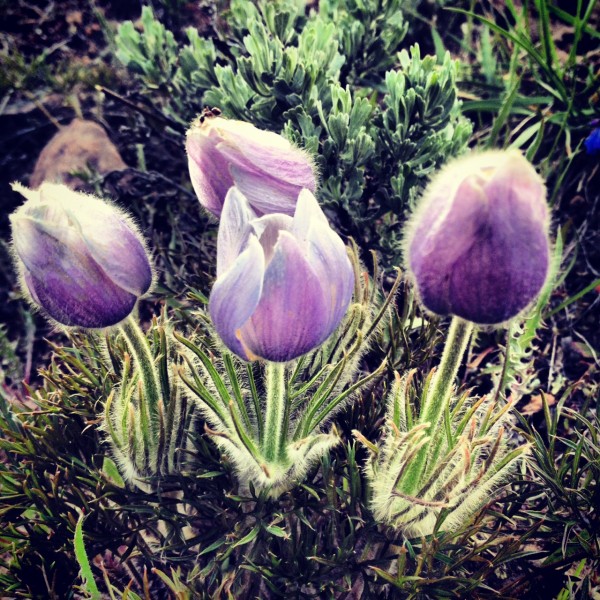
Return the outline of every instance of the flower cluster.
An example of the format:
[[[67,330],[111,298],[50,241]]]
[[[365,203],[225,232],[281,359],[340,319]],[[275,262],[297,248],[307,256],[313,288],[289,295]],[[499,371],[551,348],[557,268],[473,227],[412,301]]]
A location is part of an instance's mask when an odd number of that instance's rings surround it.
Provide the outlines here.
[[[212,340],[183,338],[164,319],[153,324],[152,344],[131,314],[137,302],[151,289],[153,274],[148,252],[136,225],[122,210],[107,202],[45,182],[37,192],[15,185],[28,201],[12,215],[14,257],[28,299],[64,327],[117,328],[129,351],[123,357],[121,385],[105,401],[104,429],[123,473],[131,483],[147,490],[147,480],[181,470],[180,455],[198,411],[217,446],[232,459],[242,489],[261,488],[274,497],[290,487],[340,439],[335,426],[324,428],[360,387],[383,373],[385,365],[358,379],[358,363],[378,325],[386,320],[392,296],[384,300],[359,273],[360,262],[329,224],[316,199],[317,181],[313,163],[306,153],[277,134],[206,112],[189,130],[186,144],[191,180],[201,205],[220,220],[217,241],[216,278],[208,303]],[[404,243],[407,267],[424,307],[434,314],[453,317],[440,366],[426,377],[417,409],[410,406],[412,375],[398,376],[387,402],[387,420],[379,446],[354,433],[373,453],[365,471],[373,489],[371,507],[375,518],[413,535],[432,533],[442,517],[449,531],[463,524],[516,465],[527,448],[512,449],[505,434],[510,405],[497,403],[498,394],[479,398],[458,394],[454,381],[474,326],[496,325],[515,318],[532,303],[548,279],[550,257],[549,222],[544,183],[520,153],[495,151],[471,155],[450,164],[433,179],[408,224]]]

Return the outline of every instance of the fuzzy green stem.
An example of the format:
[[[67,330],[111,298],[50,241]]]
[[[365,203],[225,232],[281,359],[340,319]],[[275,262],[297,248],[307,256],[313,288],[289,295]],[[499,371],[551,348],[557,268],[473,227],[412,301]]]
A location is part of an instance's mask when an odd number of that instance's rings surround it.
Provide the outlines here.
[[[263,444],[263,455],[267,461],[277,460],[280,456],[283,446],[283,438],[287,433],[287,428],[285,427],[286,407],[285,363],[280,363],[268,362],[266,365],[266,407],[265,424]]]
[[[454,316],[451,323],[441,361],[429,389],[420,413],[420,423],[428,422],[435,426],[438,422],[444,408],[447,404],[452,392],[454,381],[461,363],[473,328],[473,323]]]
[[[440,423],[452,395],[454,381],[461,363],[473,328],[473,323],[453,316],[439,367],[436,371],[422,404],[418,423],[430,423],[428,434],[432,437]],[[427,467],[425,464],[427,456],[431,449],[427,443],[419,452],[414,462],[408,470],[404,485],[400,486],[408,493],[413,495],[423,482],[423,469]]]
[[[152,353],[147,339],[138,323],[131,316],[120,325],[120,329],[125,338],[130,351],[133,356],[141,378],[145,398],[148,403],[151,422],[153,423],[158,420],[158,405],[160,397],[160,385],[158,373]]]

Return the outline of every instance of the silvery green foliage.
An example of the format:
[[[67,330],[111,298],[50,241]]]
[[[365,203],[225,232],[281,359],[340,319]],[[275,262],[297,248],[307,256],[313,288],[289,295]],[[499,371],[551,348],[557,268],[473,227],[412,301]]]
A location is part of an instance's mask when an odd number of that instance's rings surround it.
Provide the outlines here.
[[[414,371],[402,377],[398,376],[387,399],[386,422],[382,440],[377,444],[371,443],[356,431],[355,436],[368,447],[371,455],[365,469],[372,491],[370,506],[376,520],[400,530],[408,537],[432,534],[438,523],[441,530],[453,532],[468,524],[471,518],[493,495],[496,490],[518,466],[528,446],[516,447],[509,442],[510,414],[511,403],[500,402],[491,394],[479,398],[471,396],[468,391],[461,395],[452,394],[443,422],[431,430],[420,419],[414,408],[416,392],[413,383]],[[419,470],[411,469],[421,451],[426,452],[427,460]],[[424,382],[421,398],[425,397],[434,377],[433,371]]]
[[[302,109],[315,114],[317,100],[327,94],[329,82],[338,80],[344,58],[339,52],[335,25],[320,18],[309,19],[297,34],[293,29],[294,20],[289,8],[277,9],[276,5],[262,4],[262,11],[250,3],[233,2],[232,13],[244,3],[243,10],[252,13],[244,23],[248,30],[244,32],[241,51],[230,64],[215,67],[218,84],[206,91],[203,100],[205,104],[217,106],[228,116],[252,122],[259,126],[271,129],[281,129],[287,119],[287,112]],[[276,13],[286,18],[277,20]]]
[[[177,68],[178,56],[178,48],[177,43],[172,32],[168,31],[160,22],[155,19],[152,9],[146,6],[142,10],[141,21],[143,29],[143,34],[139,34],[131,20],[120,24],[116,55],[118,59],[132,71],[140,75],[144,83],[148,88],[153,89],[166,85],[172,78]]]
[[[190,27],[186,31],[188,44],[181,49],[174,36],[155,16],[151,7],[143,6],[141,15],[142,33],[138,32],[132,21],[125,21],[119,26],[116,38],[116,57],[130,70],[138,75],[149,93],[167,94],[171,106],[167,112],[170,118],[182,124],[187,124],[195,111],[194,104],[203,91],[218,83],[215,73],[217,55],[213,41],[200,38],[196,29]]]
[[[206,423],[206,431],[232,463],[242,491],[252,486],[274,498],[303,480],[310,467],[340,441],[332,419],[353,397],[360,388],[379,375],[384,366],[361,378],[357,376],[359,362],[387,315],[392,294],[384,301],[376,297],[376,285],[365,283],[357,271],[354,301],[337,331],[316,350],[288,363],[243,363],[225,349],[212,334],[207,338],[186,339],[176,334],[177,339],[188,349],[184,356],[188,367],[182,378],[187,387],[190,401],[196,403]],[[354,265],[358,272],[357,259],[354,255]]]
[[[114,390],[106,400],[102,426],[121,474],[126,481],[144,490],[150,490],[153,479],[182,472],[187,447],[191,446],[189,436],[195,421],[195,406],[189,403],[179,382],[177,354],[172,344],[172,330],[164,317],[159,320],[155,319],[148,338],[140,330],[137,343],[147,344],[152,363],[144,367],[153,369],[159,384],[159,392],[156,398],[144,386],[138,350],[128,341],[129,352],[125,352],[121,358],[120,386]],[[131,337],[125,333],[126,339]]]
[[[171,119],[188,124],[206,105],[220,108],[225,117],[248,121],[256,126],[282,134],[314,155],[323,183],[318,196],[322,204],[336,211],[336,228],[356,238],[362,247],[382,251],[386,268],[399,262],[400,230],[404,213],[424,186],[431,173],[452,156],[465,150],[472,127],[461,114],[456,85],[457,65],[448,55],[440,62],[434,57],[421,57],[418,46],[399,52],[406,30],[401,0],[324,0],[306,16],[303,3],[232,0],[229,10],[222,15],[228,28],[216,32],[219,40],[200,38],[196,30],[187,30],[188,43],[174,52],[168,34],[146,8],[143,33],[139,34],[126,24],[121,26],[116,41],[121,61],[140,75],[153,99]],[[157,45],[172,58],[153,59]]]
[[[321,0],[319,4],[319,15],[324,20],[335,24],[336,36],[339,41],[340,50],[345,59],[342,69],[342,79],[349,83],[362,86],[375,85],[381,83],[383,73],[396,62],[396,53],[404,39],[409,25],[402,11],[404,0],[381,0],[365,2],[361,0]]]
[[[449,158],[460,153],[465,149],[472,130],[471,122],[461,117],[456,85],[459,64],[446,53],[441,64],[432,56],[421,57],[419,47],[414,45],[409,51],[403,50],[398,54],[398,67],[386,73],[385,82],[384,109],[374,116],[372,134],[376,139],[378,150],[376,165],[380,165],[384,170],[392,166],[393,172],[390,180],[392,192],[386,200],[389,210],[400,212],[407,206],[411,206],[417,195],[430,176]]]
[[[450,157],[460,153],[465,147],[471,132],[471,124],[460,116],[460,109],[456,94],[457,65],[447,54],[441,66],[434,57],[421,58],[416,45],[410,52],[403,51],[398,54],[400,68],[386,72],[380,103],[376,104],[364,96],[364,90],[352,91],[349,86],[343,87],[338,83],[331,84],[327,103],[318,102],[318,120],[311,120],[307,114],[298,113],[287,123],[285,131],[290,138],[310,149],[319,149],[317,160],[323,180],[320,197],[325,206],[334,207],[341,227],[371,247],[379,249],[395,259],[398,265],[401,216],[421,191],[431,174]],[[301,134],[294,133],[299,126]]]

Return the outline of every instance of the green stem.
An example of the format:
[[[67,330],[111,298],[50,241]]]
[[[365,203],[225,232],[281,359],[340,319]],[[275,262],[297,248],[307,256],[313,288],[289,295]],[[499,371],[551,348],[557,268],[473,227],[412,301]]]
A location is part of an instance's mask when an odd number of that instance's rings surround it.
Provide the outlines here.
[[[285,363],[280,363],[268,362],[266,366],[266,405],[265,426],[263,444],[263,452],[264,456],[267,461],[277,460],[280,456],[283,446],[283,438],[287,434],[286,421],[286,406],[285,367]]]
[[[149,411],[152,423],[158,421],[158,405],[160,397],[160,384],[158,374],[148,341],[138,323],[131,316],[120,325],[120,329],[124,336],[139,371],[143,387],[144,394],[149,406]]]
[[[452,394],[454,381],[461,363],[473,328],[473,323],[463,320],[458,317],[453,317],[439,367],[436,371],[422,404],[418,424],[429,423],[429,435],[433,438],[444,414],[448,407]],[[427,443],[419,452],[414,462],[408,470],[404,485],[402,487],[407,493],[414,494],[425,480],[423,470],[427,468],[426,461],[428,455],[432,450]],[[442,439],[438,438],[441,445]]]
[[[453,317],[448,334],[441,361],[429,388],[420,413],[420,423],[428,422],[435,426],[438,422],[444,408],[447,404],[452,392],[453,384],[459,368],[473,328],[473,323],[463,320],[458,317]]]

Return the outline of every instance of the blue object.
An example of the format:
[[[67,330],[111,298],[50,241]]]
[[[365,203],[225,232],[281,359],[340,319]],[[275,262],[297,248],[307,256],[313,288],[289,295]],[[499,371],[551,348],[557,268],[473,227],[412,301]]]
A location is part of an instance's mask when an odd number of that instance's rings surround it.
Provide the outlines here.
[[[584,143],[586,150],[589,155],[594,156],[600,153],[600,127],[594,129],[586,139]]]

